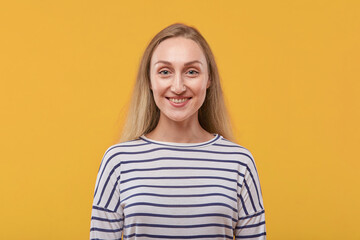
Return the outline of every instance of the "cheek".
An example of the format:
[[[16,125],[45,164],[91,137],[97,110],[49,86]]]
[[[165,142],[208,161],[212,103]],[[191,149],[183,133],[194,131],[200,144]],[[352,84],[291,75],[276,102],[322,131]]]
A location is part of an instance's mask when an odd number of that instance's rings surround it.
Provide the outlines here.
[[[162,86],[157,83],[152,83],[152,90],[153,96],[155,100],[156,101],[164,95],[165,91],[163,86]]]
[[[201,83],[200,81],[196,87],[198,94],[203,95],[207,94],[206,93],[207,87],[207,83],[206,81],[202,81]]]
[[[160,81],[156,78],[151,80],[151,88],[153,92],[153,93],[158,95],[163,93],[165,92],[167,88],[167,84],[166,81]]]

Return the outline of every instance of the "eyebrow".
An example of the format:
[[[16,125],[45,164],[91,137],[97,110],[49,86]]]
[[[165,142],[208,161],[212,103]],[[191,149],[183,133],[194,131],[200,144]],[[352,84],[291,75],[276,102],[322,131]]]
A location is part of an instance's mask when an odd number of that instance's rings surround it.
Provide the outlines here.
[[[198,60],[193,60],[195,61],[191,61],[184,64],[184,66],[186,66],[190,65],[194,63],[198,63],[202,65],[202,64],[203,63]],[[171,65],[171,62],[160,60],[161,61],[157,61],[154,65],[161,63],[162,63],[166,64]]]

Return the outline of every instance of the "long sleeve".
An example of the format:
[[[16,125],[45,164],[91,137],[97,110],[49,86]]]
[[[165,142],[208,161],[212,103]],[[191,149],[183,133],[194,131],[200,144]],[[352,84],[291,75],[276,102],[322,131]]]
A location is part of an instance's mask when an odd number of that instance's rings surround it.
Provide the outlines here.
[[[263,205],[262,192],[261,193],[260,183],[256,167],[251,153],[249,153],[248,163],[247,163],[245,172],[244,177],[239,189],[238,196],[238,222],[237,222],[234,234],[235,234],[235,239],[266,239],[265,218],[265,213]]]
[[[120,178],[119,171],[119,164],[114,163],[115,154],[109,149],[104,155],[97,177],[93,202],[92,209],[91,219],[90,240],[110,239],[112,240],[121,239],[123,227],[123,211],[120,205],[120,195],[119,182]]]

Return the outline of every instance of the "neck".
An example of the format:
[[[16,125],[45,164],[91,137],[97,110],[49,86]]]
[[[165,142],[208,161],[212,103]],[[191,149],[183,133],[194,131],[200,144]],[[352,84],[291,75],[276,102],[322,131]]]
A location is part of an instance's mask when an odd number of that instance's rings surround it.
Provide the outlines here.
[[[204,142],[212,139],[214,136],[201,127],[197,117],[184,120],[180,122],[167,120],[164,116],[160,116],[159,122],[154,130],[146,135],[148,138],[159,141],[171,142],[184,143],[191,143]]]

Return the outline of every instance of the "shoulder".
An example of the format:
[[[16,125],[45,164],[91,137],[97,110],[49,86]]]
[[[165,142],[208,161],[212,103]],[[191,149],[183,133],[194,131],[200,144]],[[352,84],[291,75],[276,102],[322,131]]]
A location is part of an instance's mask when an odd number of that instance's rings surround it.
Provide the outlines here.
[[[131,155],[135,154],[144,150],[148,144],[141,139],[139,138],[137,139],[128,141],[115,144],[114,144],[107,148],[103,155],[101,166],[111,165],[113,166],[121,162],[122,156]]]
[[[104,156],[106,156],[126,151],[130,151],[134,149],[137,149],[146,144],[142,139],[138,138],[138,139],[118,143],[114,144],[107,148],[104,154]]]
[[[240,161],[247,164],[252,163],[254,163],[253,155],[249,149],[233,141],[231,141],[227,139],[222,136],[220,136],[220,140],[215,144],[214,145],[220,148],[222,148],[222,152],[223,151],[231,152],[236,155]]]
[[[227,139],[222,136],[221,135],[219,141],[215,145],[219,147],[223,147],[225,149],[230,149],[237,152],[247,154],[251,156],[252,157],[251,153],[249,149],[233,141],[231,141]]]

